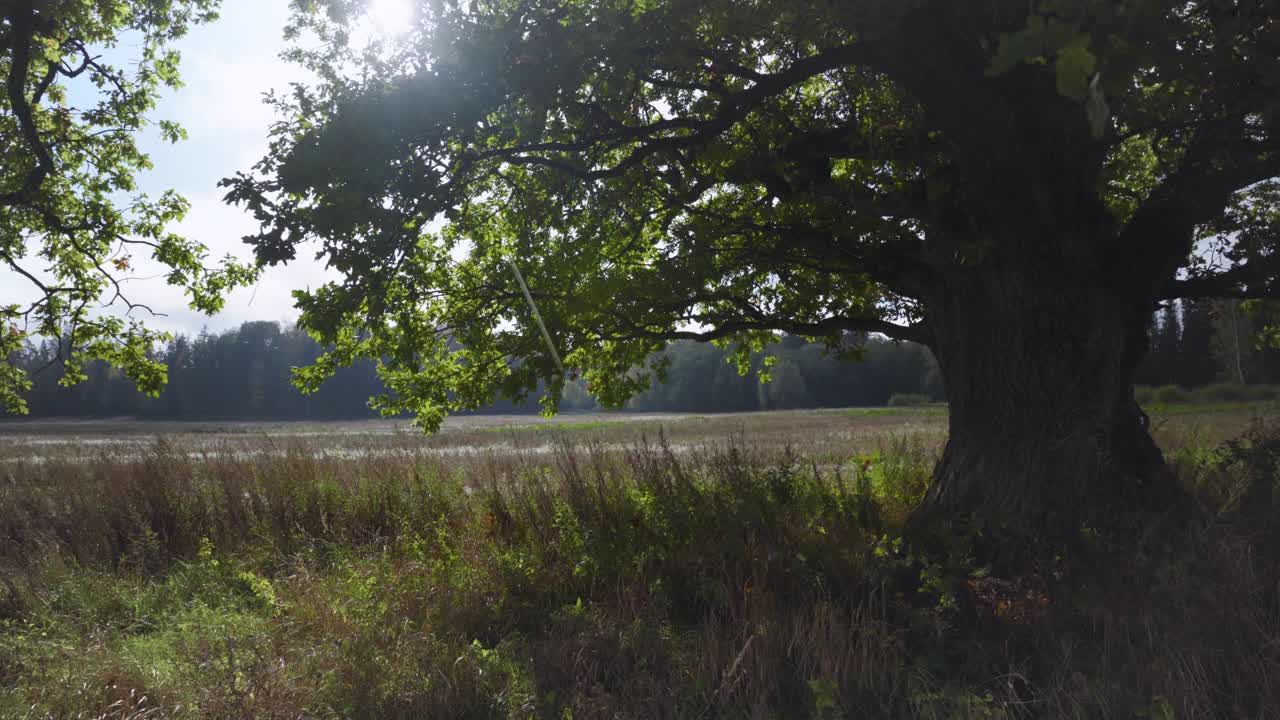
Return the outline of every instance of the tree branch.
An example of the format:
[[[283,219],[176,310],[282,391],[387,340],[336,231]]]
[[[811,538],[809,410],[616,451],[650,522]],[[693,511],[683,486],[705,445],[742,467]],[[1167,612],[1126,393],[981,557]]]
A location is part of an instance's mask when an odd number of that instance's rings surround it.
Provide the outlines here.
[[[716,113],[706,120],[677,118],[639,126],[627,126],[612,133],[592,136],[572,143],[546,143],[493,150],[473,155],[474,159],[497,158],[515,164],[538,165],[552,168],[583,179],[592,180],[618,177],[657,153],[695,147],[705,143],[719,135],[747,116],[760,102],[816,75],[866,59],[865,47],[860,44],[848,44],[822,51],[792,63],[787,69],[771,74],[760,74],[750,88],[725,95]],[[614,145],[646,140],[614,165],[595,169],[579,168],[568,162],[530,153],[547,152],[582,152],[598,146]],[[692,130],[688,134],[653,136],[675,130]]]
[[[903,325],[876,318],[830,317],[814,322],[798,322],[780,318],[773,318],[757,321],[740,320],[721,324],[708,331],[682,330],[664,330],[658,331],[637,329],[624,335],[606,336],[606,339],[692,340],[704,342],[720,339],[744,332],[755,331],[780,331],[795,335],[822,336],[840,332],[873,332],[883,334],[893,339],[916,342],[928,346],[930,337],[924,326],[919,324]]]
[[[28,174],[21,189],[0,196],[0,204],[13,205],[26,202],[54,170],[53,160],[40,138],[33,116],[31,106],[25,94],[31,56],[31,46],[35,33],[34,3],[30,0],[18,0],[11,5],[10,23],[12,30],[12,55],[6,87],[9,103],[17,119],[23,137],[36,159],[36,165]]]
[[[1205,123],[1195,135],[1178,169],[1150,194],[1147,201],[1134,215],[1120,233],[1111,260],[1115,283],[1133,284],[1135,268],[1144,269],[1146,287],[1157,286],[1172,274],[1191,252],[1196,228],[1222,213],[1234,194],[1241,189],[1280,174],[1280,148],[1240,139],[1246,122],[1243,116],[1232,116]]]
[[[16,260],[4,252],[0,252],[0,259],[3,259],[10,268],[27,279],[33,284],[47,297],[49,297],[57,293],[65,293],[75,291],[74,287],[52,287],[48,286],[24,268],[17,264]]]
[[[1177,298],[1192,299],[1235,298],[1246,299],[1280,299],[1280,262],[1267,263],[1260,261],[1254,261],[1220,273],[1171,281],[1157,294],[1157,299],[1173,299]]]

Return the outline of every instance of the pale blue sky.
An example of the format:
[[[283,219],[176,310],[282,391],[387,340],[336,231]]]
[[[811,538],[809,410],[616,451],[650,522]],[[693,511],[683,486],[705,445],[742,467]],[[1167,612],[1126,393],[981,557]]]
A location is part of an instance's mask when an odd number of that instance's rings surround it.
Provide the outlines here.
[[[165,143],[154,131],[143,135],[142,145],[156,167],[138,179],[142,191],[156,195],[172,187],[191,202],[189,215],[172,229],[204,242],[216,259],[229,252],[248,259],[249,251],[240,238],[256,229],[254,221],[241,210],[221,203],[224,192],[216,186],[220,179],[249,168],[265,153],[268,129],[275,116],[262,102],[262,94],[272,89],[287,91],[289,82],[306,78],[300,70],[277,57],[285,45],[281,34],[289,15],[288,0],[224,0],[218,21],[196,28],[176,45],[182,55],[183,89],[165,94],[150,118],[178,121],[189,132],[189,139],[175,144]],[[295,318],[290,291],[322,282],[327,273],[303,251],[295,263],[267,271],[256,287],[234,291],[220,315],[208,317],[190,310],[180,290],[167,286],[162,279],[144,279],[159,272],[159,266],[134,258],[134,277],[127,285],[131,298],[168,316],[147,320],[152,326],[175,332],[196,333],[204,326],[221,330],[251,319],[291,322]],[[34,287],[10,271],[0,269],[0,304],[34,300]],[[380,19],[403,22],[409,0],[373,0]],[[119,64],[137,51],[127,40],[109,54],[109,61]]]
[[[218,21],[196,28],[179,43],[185,87],[165,97],[154,112],[154,118],[175,120],[188,130],[189,140],[170,145],[151,134],[143,143],[155,166],[142,180],[143,190],[154,192],[175,188],[192,203],[188,217],[174,228],[206,244],[215,258],[229,252],[248,258],[248,248],[239,239],[254,229],[255,223],[239,209],[223,204],[217,181],[249,167],[264,155],[272,111],[261,102],[262,94],[272,89],[286,90],[290,81],[303,79],[301,71],[277,57],[284,46],[281,33],[289,15],[287,0],[225,0]],[[322,281],[323,269],[305,257],[286,269],[276,268],[265,273],[256,288],[238,290],[231,295],[223,312],[211,319],[188,309],[180,293],[158,281],[134,282],[135,292],[169,315],[155,323],[172,331],[195,332],[205,325],[219,330],[253,319],[290,321],[296,316],[289,293],[296,288]]]

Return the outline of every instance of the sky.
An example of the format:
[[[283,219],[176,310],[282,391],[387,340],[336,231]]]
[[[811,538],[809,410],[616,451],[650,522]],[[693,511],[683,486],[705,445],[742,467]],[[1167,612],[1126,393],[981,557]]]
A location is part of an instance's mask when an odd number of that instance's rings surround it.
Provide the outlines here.
[[[223,0],[218,21],[195,28],[175,45],[182,55],[181,73],[185,86],[176,91],[166,91],[150,119],[176,121],[188,131],[188,139],[172,145],[150,131],[139,141],[155,167],[139,177],[140,190],[155,197],[167,189],[176,190],[192,204],[186,218],[169,229],[205,243],[214,259],[230,253],[247,260],[251,254],[241,238],[257,229],[253,218],[238,208],[224,204],[218,180],[247,170],[266,153],[268,128],[274,119],[273,110],[262,102],[262,94],[272,89],[286,91],[290,82],[307,79],[302,70],[277,57],[286,46],[281,34],[289,16],[288,0]],[[291,324],[297,316],[290,292],[317,285],[333,277],[303,249],[294,263],[266,270],[256,286],[237,290],[228,297],[224,310],[213,318],[189,309],[180,289],[167,286],[162,279],[143,279],[158,271],[158,266],[135,261],[137,278],[126,285],[131,301],[147,304],[166,317],[153,318],[134,312],[151,326],[169,332],[195,334],[205,327],[220,331],[250,320],[273,320]],[[372,0],[377,32],[390,33],[406,19],[410,0]],[[14,273],[0,269],[0,304],[34,300],[34,288]]]
[[[304,79],[301,71],[277,57],[284,46],[282,31],[289,15],[287,0],[225,0],[218,21],[196,28],[181,41],[183,88],[165,95],[152,115],[177,122],[188,131],[188,139],[172,145],[152,135],[144,140],[143,148],[151,157],[155,167],[141,179],[142,190],[155,193],[173,187],[192,204],[187,217],[171,229],[206,244],[212,258],[231,253],[247,259],[249,249],[240,239],[256,229],[256,223],[242,209],[222,203],[223,190],[216,186],[220,179],[248,169],[265,154],[268,129],[274,119],[273,110],[262,102],[262,94],[272,89],[287,90],[289,82]],[[169,331],[194,333],[204,326],[219,330],[234,327],[247,320],[276,320],[289,323],[295,318],[290,291],[324,281],[324,268],[303,253],[296,264],[266,270],[255,287],[233,291],[220,314],[210,318],[188,308],[180,290],[157,280],[132,283],[131,291],[168,317],[155,319],[154,324]]]

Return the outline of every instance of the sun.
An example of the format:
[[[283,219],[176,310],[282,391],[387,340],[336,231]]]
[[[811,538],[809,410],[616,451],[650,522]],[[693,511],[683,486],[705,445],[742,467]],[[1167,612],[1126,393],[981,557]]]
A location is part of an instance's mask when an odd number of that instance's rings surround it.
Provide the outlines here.
[[[384,37],[393,37],[407,32],[414,18],[415,10],[413,0],[370,0],[368,11],[368,16],[372,23],[377,34]]]

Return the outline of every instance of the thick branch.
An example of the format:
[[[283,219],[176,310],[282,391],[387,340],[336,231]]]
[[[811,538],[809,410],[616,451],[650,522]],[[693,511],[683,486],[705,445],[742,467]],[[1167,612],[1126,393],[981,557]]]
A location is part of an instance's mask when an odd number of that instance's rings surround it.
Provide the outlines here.
[[[1280,269],[1275,262],[1254,261],[1220,273],[1172,281],[1166,284],[1156,299],[1173,299],[1177,298],[1192,299],[1232,298],[1247,299],[1271,299],[1280,298]]]
[[[704,331],[686,330],[635,330],[627,333],[625,337],[659,340],[691,340],[704,342],[729,337],[740,333],[752,331],[780,331],[795,335],[822,336],[840,332],[873,332],[883,334],[893,339],[929,344],[929,336],[926,329],[919,324],[903,325],[875,318],[830,317],[813,323],[792,321],[782,318],[774,318],[756,321],[743,320],[723,323],[712,329]]]
[[[1134,268],[1146,268],[1145,286],[1156,286],[1171,275],[1191,252],[1196,228],[1221,214],[1238,190],[1280,174],[1280,149],[1240,139],[1245,122],[1243,117],[1231,117],[1204,124],[1192,141],[1179,168],[1151,193],[1147,201],[1134,215],[1119,236],[1111,262],[1118,283],[1134,283]]]
[[[665,120],[641,126],[627,126],[614,132],[590,137],[571,143],[547,143],[500,149],[477,154],[476,158],[499,158],[511,163],[546,166],[589,181],[620,176],[656,154],[699,146],[713,139],[744,118],[763,101],[814,76],[867,59],[866,48],[859,43],[828,49],[792,63],[787,69],[776,73],[759,75],[754,84],[745,90],[725,95],[716,114],[705,120],[682,118]],[[571,163],[535,154],[541,152],[582,152],[600,146],[615,145],[629,142],[643,142],[623,159],[611,166],[593,169],[578,167]],[[653,136],[677,130],[692,130],[688,134]]]
[[[35,32],[33,0],[20,0],[11,6],[12,47],[13,51],[7,82],[7,92],[9,103],[18,121],[22,135],[36,159],[36,165],[28,174],[21,189],[0,196],[0,204],[11,205],[27,201],[54,169],[54,163],[47,149],[40,138],[26,94],[26,85],[29,71],[31,45]]]

